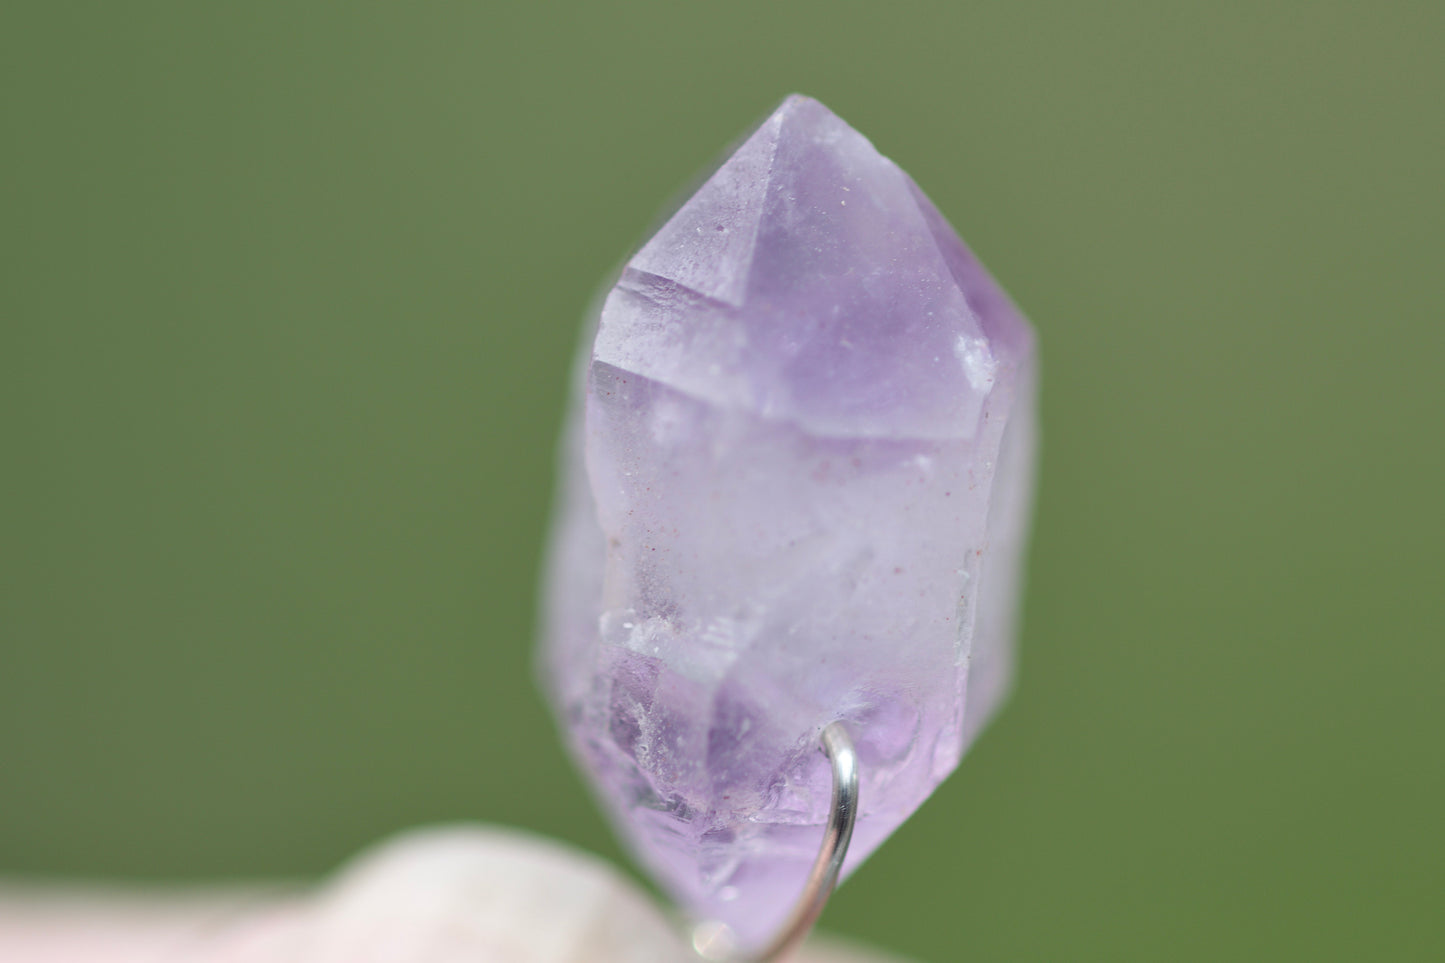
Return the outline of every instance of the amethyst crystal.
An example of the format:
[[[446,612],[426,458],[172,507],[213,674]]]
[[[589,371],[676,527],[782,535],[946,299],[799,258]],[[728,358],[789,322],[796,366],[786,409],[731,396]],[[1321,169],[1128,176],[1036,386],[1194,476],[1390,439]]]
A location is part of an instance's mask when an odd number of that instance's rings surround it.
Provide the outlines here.
[[[594,319],[595,334],[578,370],[548,582],[543,669],[555,708],[580,761],[637,856],[686,909],[730,924],[745,945],[767,938],[799,893],[826,821],[831,776],[817,743],[823,726],[843,719],[856,742],[861,768],[860,816],[845,873],[869,855],[948,775],[1007,690],[1034,446],[1032,336],[1027,323],[910,177],[819,102],[793,95],[764,121],[628,263]]]

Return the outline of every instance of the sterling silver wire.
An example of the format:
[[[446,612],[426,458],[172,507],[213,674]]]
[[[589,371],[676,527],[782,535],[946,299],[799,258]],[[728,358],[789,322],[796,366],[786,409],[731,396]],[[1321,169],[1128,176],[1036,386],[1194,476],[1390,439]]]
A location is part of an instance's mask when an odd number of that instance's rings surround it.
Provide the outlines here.
[[[858,806],[858,765],[853,743],[845,727],[837,721],[824,728],[820,745],[832,765],[832,785],[830,815],[819,852],[810,871],[799,899],[786,921],[772,941],[758,955],[747,958],[748,963],[782,963],[793,955],[816,923],[836,885],[852,836]],[[731,935],[726,926],[716,923],[704,923],[693,929],[693,948],[705,960],[734,960]]]

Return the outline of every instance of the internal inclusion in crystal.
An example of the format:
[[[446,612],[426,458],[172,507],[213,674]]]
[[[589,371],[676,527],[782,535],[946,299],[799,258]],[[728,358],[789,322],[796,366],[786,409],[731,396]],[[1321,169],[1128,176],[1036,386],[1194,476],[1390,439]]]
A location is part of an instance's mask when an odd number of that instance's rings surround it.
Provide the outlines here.
[[[845,874],[894,830],[952,769],[1007,690],[1034,449],[1032,334],[1025,320],[910,178],[822,104],[794,95],[767,118],[630,260],[589,324],[564,449],[561,494],[549,565],[543,667],[549,692],[578,759],[639,859],[686,909],[728,923],[746,944],[763,940],[785,915],[805,878],[827,816],[831,777],[816,745],[823,726],[843,719],[858,746],[861,809]]]

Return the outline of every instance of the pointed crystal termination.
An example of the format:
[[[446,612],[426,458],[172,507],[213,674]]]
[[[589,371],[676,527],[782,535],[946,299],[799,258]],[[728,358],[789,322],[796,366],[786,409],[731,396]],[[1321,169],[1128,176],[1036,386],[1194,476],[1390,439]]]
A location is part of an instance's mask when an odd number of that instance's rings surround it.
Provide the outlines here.
[[[552,701],[579,759],[636,855],[688,911],[728,923],[746,945],[766,940],[799,895],[828,816],[830,770],[817,745],[824,726],[842,719],[856,743],[861,772],[860,815],[845,874],[887,837],[951,771],[1007,690],[1034,456],[1033,341],[1028,324],[911,179],[821,103],[788,97],[632,259],[602,304],[578,372],[548,574],[542,667]]]

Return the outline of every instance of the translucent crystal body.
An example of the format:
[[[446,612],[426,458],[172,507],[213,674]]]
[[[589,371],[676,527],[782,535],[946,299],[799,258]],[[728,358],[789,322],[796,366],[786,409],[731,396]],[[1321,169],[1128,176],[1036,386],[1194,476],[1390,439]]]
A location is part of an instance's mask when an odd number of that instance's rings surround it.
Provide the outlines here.
[[[599,309],[578,372],[548,574],[542,667],[553,703],[576,754],[634,852],[685,908],[730,924],[746,944],[764,939],[790,909],[817,849],[831,791],[818,733],[830,722],[844,719],[857,745],[861,769],[860,816],[846,873],[888,836],[952,770],[1007,688],[1034,448],[1032,336],[1026,322],[912,180],[823,105],[796,95],[786,100],[631,259]]]

